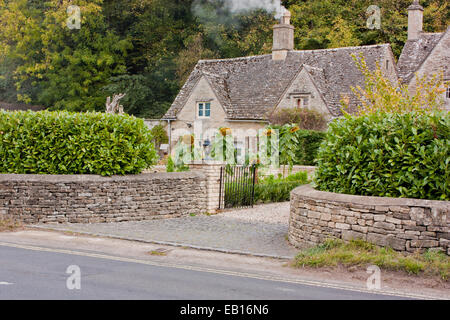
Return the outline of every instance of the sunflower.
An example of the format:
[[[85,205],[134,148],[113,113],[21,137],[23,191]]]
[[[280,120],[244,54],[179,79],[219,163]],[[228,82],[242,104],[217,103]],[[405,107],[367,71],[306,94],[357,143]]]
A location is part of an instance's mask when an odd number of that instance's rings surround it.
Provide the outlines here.
[[[300,130],[301,129],[297,126],[295,126],[290,129],[290,133],[294,133]]]
[[[231,129],[229,128],[220,128],[219,130],[222,136],[231,135]]]
[[[183,143],[187,145],[193,145],[195,140],[193,135],[184,135],[182,139]]]
[[[267,129],[265,133],[266,136],[269,137],[274,133],[273,129]]]

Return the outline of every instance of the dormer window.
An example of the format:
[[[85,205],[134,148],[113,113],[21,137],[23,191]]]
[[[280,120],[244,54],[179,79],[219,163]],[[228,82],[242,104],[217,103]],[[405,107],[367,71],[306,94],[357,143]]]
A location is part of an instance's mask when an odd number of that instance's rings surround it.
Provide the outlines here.
[[[209,102],[199,102],[198,105],[198,117],[201,118],[210,118],[211,112],[211,103]]]

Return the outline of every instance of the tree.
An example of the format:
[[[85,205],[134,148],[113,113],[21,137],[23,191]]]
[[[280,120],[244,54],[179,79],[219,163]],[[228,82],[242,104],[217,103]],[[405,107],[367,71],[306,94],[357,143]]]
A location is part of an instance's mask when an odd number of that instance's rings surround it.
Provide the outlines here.
[[[371,71],[368,67],[362,54],[358,56],[352,56],[358,68],[363,74],[365,78],[365,84],[364,88],[359,86],[351,88],[358,99],[357,115],[361,115],[381,113],[389,113],[400,114],[413,112],[424,113],[440,110],[444,108],[444,102],[442,96],[449,84],[443,82],[443,74],[435,74],[431,76],[416,77],[417,81],[417,86],[414,93],[410,92],[407,84],[401,84],[393,83],[383,75],[383,73],[378,63],[375,72]],[[344,112],[350,110],[349,106],[343,99],[342,103]]]
[[[17,63],[18,67],[14,70],[18,99],[25,102],[37,102],[49,107],[76,111],[93,110],[103,110],[106,95],[100,89],[108,83],[111,77],[122,74],[126,72],[125,61],[127,50],[131,48],[131,43],[120,39],[113,32],[109,31],[102,15],[101,0],[86,1],[82,0],[77,1],[81,14],[81,29],[70,29],[67,24],[68,15],[66,10],[72,2],[67,0],[52,0],[36,5],[25,0],[18,0],[10,2],[2,2],[0,26],[4,31],[0,37],[0,42],[6,46],[4,56]],[[28,91],[22,90],[30,86],[39,90]]]

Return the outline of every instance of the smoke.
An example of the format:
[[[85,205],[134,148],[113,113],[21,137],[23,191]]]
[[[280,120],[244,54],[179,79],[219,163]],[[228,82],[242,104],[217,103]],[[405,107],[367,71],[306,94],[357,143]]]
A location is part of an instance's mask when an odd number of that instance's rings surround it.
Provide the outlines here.
[[[239,13],[253,10],[258,9],[262,9],[270,13],[274,13],[276,19],[280,18],[284,10],[284,8],[281,3],[281,0],[225,0],[225,4],[229,9],[232,13]]]
[[[211,40],[219,46],[223,45],[223,35],[221,26],[225,26],[227,28],[240,29],[242,26],[240,18],[240,15],[248,13],[252,11],[259,10],[265,11],[269,14],[273,15],[275,19],[279,19],[286,9],[282,5],[281,0],[194,0],[191,8],[193,13],[203,25],[207,38]]]
[[[222,9],[215,13],[221,18],[223,18],[219,20],[224,20],[224,13],[235,14],[241,14],[249,11],[256,10],[264,10],[268,12],[274,14],[275,19],[281,18],[282,13],[286,10],[282,5],[281,0],[195,0],[192,9],[195,15],[202,18],[205,14],[205,9],[209,4],[217,8],[219,3]]]

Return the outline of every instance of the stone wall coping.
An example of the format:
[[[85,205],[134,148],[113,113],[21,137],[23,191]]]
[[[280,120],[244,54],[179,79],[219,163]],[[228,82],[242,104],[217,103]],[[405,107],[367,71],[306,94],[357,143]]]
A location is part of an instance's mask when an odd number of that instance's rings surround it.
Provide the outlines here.
[[[447,209],[450,208],[450,201],[429,200],[406,198],[374,197],[376,196],[361,196],[319,191],[314,189],[311,184],[306,184],[295,189],[290,193],[293,195],[316,200],[321,200],[345,203],[357,204],[367,206],[399,206],[422,207],[431,207]]]
[[[58,183],[97,182],[103,182],[132,181],[145,182],[155,180],[168,180],[191,179],[204,179],[205,177],[204,173],[193,171],[186,172],[158,173],[149,173],[133,175],[127,175],[121,176],[117,175],[109,177],[105,177],[98,175],[56,175],[34,174],[0,174],[0,182],[8,182],[13,181]]]

